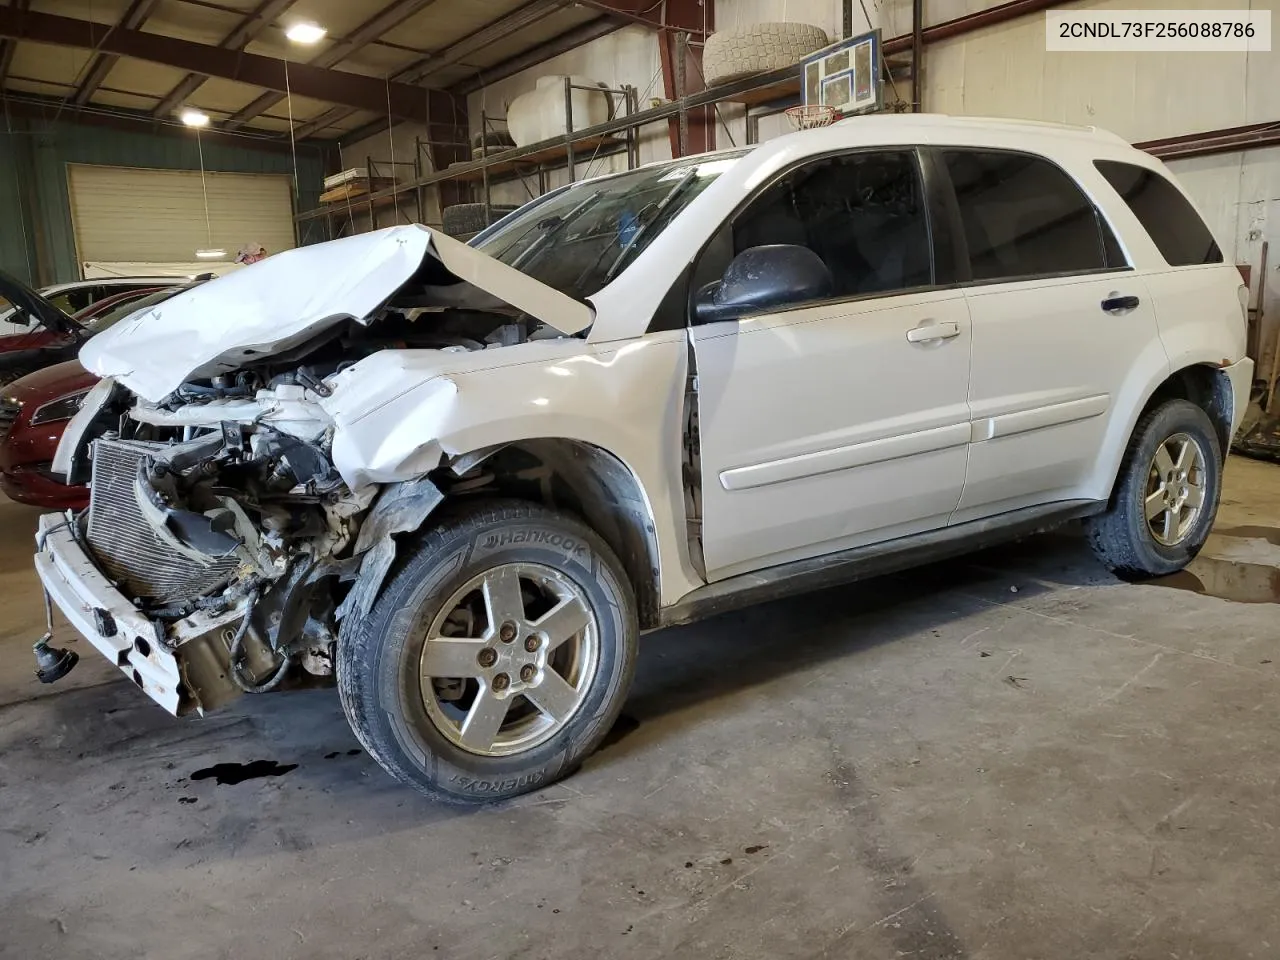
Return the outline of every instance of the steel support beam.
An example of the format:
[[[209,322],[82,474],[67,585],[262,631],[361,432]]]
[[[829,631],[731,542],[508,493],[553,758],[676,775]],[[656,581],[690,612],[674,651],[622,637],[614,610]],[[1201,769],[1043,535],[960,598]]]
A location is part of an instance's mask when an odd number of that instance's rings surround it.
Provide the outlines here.
[[[574,49],[621,29],[623,24],[615,18],[603,16],[597,19],[569,30],[530,50],[479,71],[476,77],[460,82],[449,89],[457,95],[464,96]]]
[[[158,123],[150,114],[127,111],[121,108],[98,108],[90,104],[76,112],[73,118],[69,117],[63,100],[22,92],[11,92],[0,93],[1,113],[7,110],[10,116],[50,122],[60,117],[59,122],[137,133],[143,131],[159,136],[189,140],[192,135],[188,129],[175,122]],[[289,142],[270,135],[245,133],[233,134],[209,127],[201,135],[204,144],[218,143],[239,148],[288,155],[291,151]],[[315,141],[304,143],[297,143],[299,150],[326,150],[330,144]]]
[[[1280,121],[1273,121],[1183,135],[1138,143],[1133,145],[1165,161],[1255,149],[1280,145]]]
[[[87,49],[161,64],[280,91],[291,88],[297,95],[376,112],[389,112],[395,117],[426,121],[426,99],[421,88],[355,74],[300,64],[291,65],[287,84],[283,62],[275,58],[246,53],[135,30],[107,27],[93,22],[48,14],[0,7],[0,37]]]
[[[712,20],[709,14],[705,32],[702,26],[700,12],[696,19],[696,26],[681,26],[681,14],[671,12],[673,7],[678,10],[689,5],[678,0],[670,0],[663,4],[656,4],[649,0],[576,0],[578,5],[592,8],[612,17],[665,33],[683,30],[690,31],[695,39],[701,40],[713,30]],[[715,0],[706,0],[709,7]],[[667,8],[663,18],[663,7]]]
[[[680,101],[691,94],[705,90],[702,69],[702,47],[692,45],[689,41],[692,36],[701,36],[714,30],[714,0],[670,0],[652,12],[664,18],[658,26],[673,28],[660,33],[658,39],[664,94],[668,101]],[[715,148],[714,108],[702,107],[693,112],[682,110],[669,122],[669,135],[672,157],[705,152]]]
[[[394,0],[390,4],[360,25],[347,37],[335,43],[308,62],[312,66],[327,68],[335,66],[349,56],[380,37],[393,28],[432,4],[437,0]],[[285,97],[282,93],[272,91],[263,94],[229,118],[226,125],[228,129],[236,129],[269,109]]]
[[[83,80],[70,98],[71,103],[78,106],[87,103],[118,61],[119,57],[112,54],[96,54]],[[160,0],[132,0],[117,25],[120,28],[135,30],[140,28],[159,4]]]
[[[921,38],[926,45],[949,39],[1056,7],[1064,5],[1068,0],[1013,0],[1006,3],[927,27],[922,27]],[[889,39],[882,46],[882,56],[910,51],[915,39],[914,32]]]
[[[447,47],[421,58],[393,75],[394,80],[407,83],[423,83],[442,68],[458,63],[487,46],[510,36],[568,5],[572,0],[532,0],[532,1],[491,22]],[[311,135],[347,117],[354,111],[334,108],[298,128],[300,135]]]
[[[276,18],[288,10],[296,0],[262,0],[218,45],[221,49],[239,50],[269,27]],[[205,75],[189,72],[160,102],[152,111],[153,115],[159,117],[169,116],[209,78]]]
[[[16,41],[4,39],[0,39],[0,89],[2,89],[7,78],[14,54],[17,46]],[[28,10],[31,0],[10,0],[10,5],[19,12],[24,12]]]

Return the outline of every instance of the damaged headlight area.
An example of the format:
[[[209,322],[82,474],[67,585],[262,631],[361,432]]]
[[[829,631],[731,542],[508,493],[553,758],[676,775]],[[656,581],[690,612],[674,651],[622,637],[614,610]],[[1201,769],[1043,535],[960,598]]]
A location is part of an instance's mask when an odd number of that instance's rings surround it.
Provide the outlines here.
[[[398,535],[419,529],[444,496],[433,481],[442,455],[425,423],[388,462],[365,463],[383,452],[376,435],[366,448],[351,442],[351,425],[366,404],[372,409],[441,378],[431,355],[510,348],[588,327],[590,309],[548,289],[531,291],[524,275],[440,237],[437,256],[424,253],[428,234],[416,229],[372,238],[385,269],[349,277],[322,309],[306,296],[282,299],[265,261],[255,275],[212,282],[88,343],[80,361],[104,378],[72,412],[52,468],[70,484],[90,484],[90,506],[59,533],[50,525],[36,562],[59,608],[92,613],[80,630],[158,701],[175,710],[209,709],[240,693],[272,690],[300,671],[330,676],[339,627],[366,614],[394,562]],[[389,353],[416,355],[389,381]],[[458,279],[478,272],[507,299]],[[285,257],[276,264],[281,283],[297,283]],[[365,314],[355,304],[377,296],[377,307]],[[556,327],[545,318],[564,313],[572,322]],[[287,311],[297,299],[303,302],[297,317]]]
[[[340,336],[307,350],[306,363],[281,370],[281,360],[187,383],[159,403],[146,403],[121,387],[92,396],[79,419],[85,436],[64,441],[81,448],[70,469],[90,481],[90,506],[74,523],[77,538],[96,566],[154,627],[184,673],[185,694],[194,706],[206,710],[241,692],[261,692],[281,686],[295,663],[313,675],[330,676],[340,620],[367,609],[394,559],[396,534],[417,529],[444,496],[426,476],[352,491],[332,463],[334,427],[321,402],[333,393],[327,379],[360,354]]]
[[[219,429],[179,442],[108,435],[94,441],[90,506],[77,523],[84,547],[99,567],[157,628],[157,633],[176,653],[190,640],[206,648],[201,658],[183,657],[192,697],[203,708],[225,699],[236,691],[217,689],[216,679],[223,676],[240,691],[258,692],[281,683],[291,662],[300,662],[314,672],[327,673],[336,630],[334,611],[341,580],[359,569],[349,548],[376,491],[352,495],[332,468],[322,441],[310,443],[265,426],[244,427],[227,421]]]

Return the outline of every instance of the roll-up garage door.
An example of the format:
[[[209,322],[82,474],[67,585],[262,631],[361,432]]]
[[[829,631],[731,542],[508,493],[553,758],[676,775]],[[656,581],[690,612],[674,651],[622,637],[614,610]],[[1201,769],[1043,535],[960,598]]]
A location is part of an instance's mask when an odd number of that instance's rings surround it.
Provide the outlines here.
[[[245,243],[261,242],[271,254],[294,246],[290,176],[272,174],[206,173],[212,243],[207,231],[200,171],[131,168],[77,164],[68,164],[69,195],[79,262],[157,264],[194,261],[196,249],[223,248],[231,259]]]

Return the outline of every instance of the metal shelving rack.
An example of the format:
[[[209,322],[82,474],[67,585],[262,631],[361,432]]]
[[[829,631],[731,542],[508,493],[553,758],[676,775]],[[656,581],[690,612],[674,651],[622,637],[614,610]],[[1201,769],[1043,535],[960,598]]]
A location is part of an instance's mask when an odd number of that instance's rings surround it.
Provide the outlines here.
[[[528,186],[527,177],[538,176],[539,193],[546,192],[546,174],[555,169],[568,169],[571,180],[575,175],[575,164],[586,156],[595,158],[626,152],[629,170],[639,165],[639,131],[646,125],[677,119],[681,140],[686,136],[689,111],[728,102],[746,106],[750,129],[753,108],[775,110],[800,101],[800,65],[796,65],[716,86],[642,110],[638,109],[638,96],[634,87],[607,88],[581,87],[586,90],[607,92],[611,103],[611,120],[579,129],[573,123],[572,96],[575,85],[566,77],[565,91],[566,134],[521,147],[502,149],[489,154],[482,146],[480,158],[451,164],[444,170],[431,169],[429,147],[442,145],[417,138],[414,161],[399,161],[414,166],[414,180],[374,190],[356,200],[341,201],[297,214],[294,220],[300,224],[323,218],[329,221],[329,236],[339,236],[333,229],[343,216],[360,207],[368,212],[372,229],[377,227],[377,210],[398,205],[405,194],[413,194],[420,223],[426,210],[424,191],[430,186],[448,181],[470,185],[476,202],[491,203],[491,189],[495,184],[520,179]],[[482,130],[488,130],[491,122],[504,122],[482,114]],[[371,188],[375,168],[380,165],[369,161]]]

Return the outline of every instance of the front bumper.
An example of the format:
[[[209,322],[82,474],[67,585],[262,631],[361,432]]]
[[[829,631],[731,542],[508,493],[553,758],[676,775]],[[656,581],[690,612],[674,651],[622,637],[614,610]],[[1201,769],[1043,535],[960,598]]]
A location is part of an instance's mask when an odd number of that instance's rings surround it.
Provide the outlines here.
[[[66,509],[79,510],[87,506],[89,498],[88,489],[83,486],[68,486],[50,476],[47,469],[49,465],[45,464],[15,465],[0,469],[0,490],[11,500],[48,509]]]
[[[174,715],[181,712],[184,705],[184,685],[181,667],[175,655],[167,648],[160,628],[134,607],[97,568],[73,535],[71,514],[45,514],[40,519],[36,536],[35,567],[50,600],[83,637],[157,703]]]

